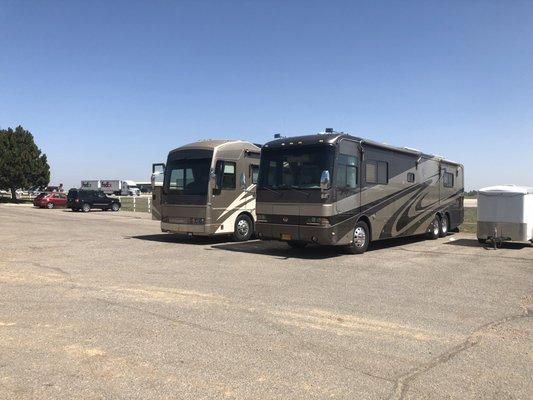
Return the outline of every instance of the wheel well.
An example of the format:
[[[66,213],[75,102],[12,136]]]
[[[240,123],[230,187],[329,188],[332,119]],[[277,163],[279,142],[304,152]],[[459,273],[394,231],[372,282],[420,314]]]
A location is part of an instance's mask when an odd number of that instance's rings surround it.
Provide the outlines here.
[[[361,216],[357,221],[357,222],[362,221],[366,223],[369,229],[370,238],[372,238],[372,226],[369,218],[365,215],[363,216]]]
[[[240,213],[239,214],[236,219],[236,221],[239,217],[243,215],[247,215],[250,219],[252,223],[252,229],[255,225],[255,221],[253,216],[250,212],[244,211]]]

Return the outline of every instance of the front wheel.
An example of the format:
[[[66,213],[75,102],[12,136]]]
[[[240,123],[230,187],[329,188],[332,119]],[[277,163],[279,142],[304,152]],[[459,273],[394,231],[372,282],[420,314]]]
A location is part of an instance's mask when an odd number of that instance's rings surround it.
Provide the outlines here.
[[[88,203],[84,203],[82,207],[82,211],[85,212],[89,212],[91,208],[91,207]]]
[[[370,231],[368,226],[364,221],[359,221],[356,225],[353,232],[353,238],[351,243],[345,247],[346,251],[351,254],[360,254],[364,253],[367,249],[369,245],[370,241]]]
[[[243,214],[238,217],[235,223],[234,231],[233,236],[236,241],[246,241],[250,239],[253,233],[253,224],[249,216]]]
[[[121,206],[117,203],[113,203],[111,207],[111,209],[114,213],[115,212],[119,211],[120,207]]]

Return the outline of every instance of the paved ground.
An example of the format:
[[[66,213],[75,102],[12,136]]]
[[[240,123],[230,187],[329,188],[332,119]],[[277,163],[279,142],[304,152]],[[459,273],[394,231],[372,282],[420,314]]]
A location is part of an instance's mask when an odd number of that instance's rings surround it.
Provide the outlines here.
[[[472,235],[458,234],[432,242],[415,239],[381,243],[362,256],[340,255],[328,248],[312,248],[301,251],[289,250],[283,243],[234,243],[217,240],[190,240],[160,233],[158,223],[134,214],[94,212],[88,214],[0,204],[0,399],[344,399],[529,399],[533,392],[532,341],[533,247],[514,246],[496,251],[480,248]]]

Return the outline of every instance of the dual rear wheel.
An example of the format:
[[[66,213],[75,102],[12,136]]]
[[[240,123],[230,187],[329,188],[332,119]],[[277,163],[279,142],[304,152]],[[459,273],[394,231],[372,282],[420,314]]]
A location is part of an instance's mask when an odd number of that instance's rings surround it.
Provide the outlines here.
[[[434,240],[440,237],[446,237],[449,231],[449,218],[447,214],[446,214],[441,217],[439,215],[435,215],[430,225],[427,235],[429,239]]]

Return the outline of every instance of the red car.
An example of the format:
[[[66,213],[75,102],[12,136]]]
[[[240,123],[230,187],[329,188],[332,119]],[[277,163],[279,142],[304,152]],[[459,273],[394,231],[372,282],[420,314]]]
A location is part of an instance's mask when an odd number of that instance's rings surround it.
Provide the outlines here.
[[[67,200],[67,195],[60,193],[41,193],[35,198],[33,202],[34,206],[42,208],[47,207],[45,208],[51,209],[57,207],[65,207]]]

